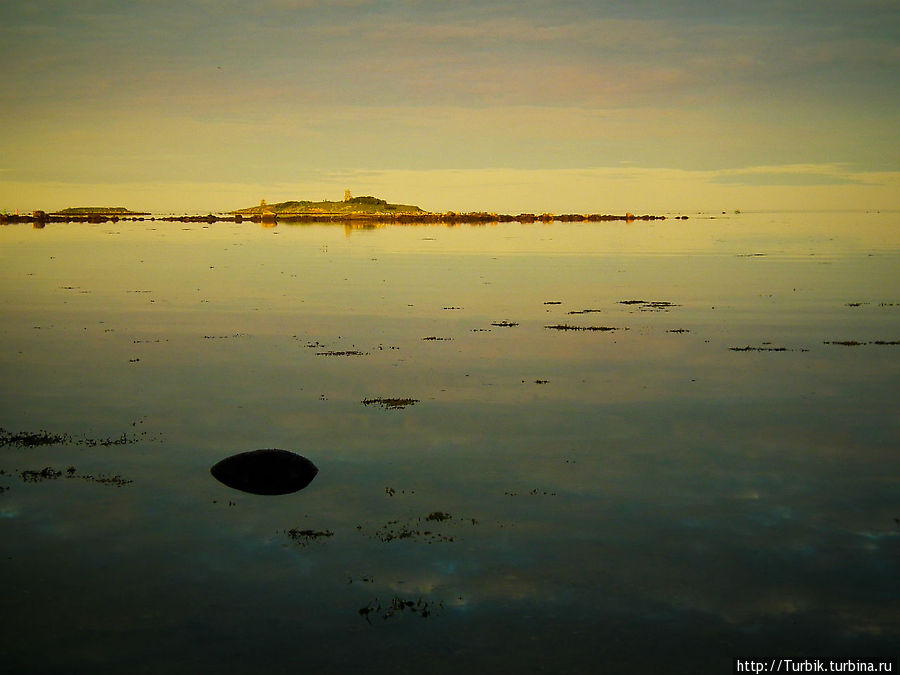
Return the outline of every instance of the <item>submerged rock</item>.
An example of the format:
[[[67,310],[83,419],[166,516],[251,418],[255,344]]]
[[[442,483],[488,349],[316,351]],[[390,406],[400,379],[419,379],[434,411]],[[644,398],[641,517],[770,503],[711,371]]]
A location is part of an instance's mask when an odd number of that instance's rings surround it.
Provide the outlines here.
[[[318,472],[317,467],[307,458],[285,450],[277,449],[262,449],[237,454],[220,461],[210,469],[211,474],[222,483],[232,488],[253,494],[268,495],[286,494],[298,491],[308,486]]]

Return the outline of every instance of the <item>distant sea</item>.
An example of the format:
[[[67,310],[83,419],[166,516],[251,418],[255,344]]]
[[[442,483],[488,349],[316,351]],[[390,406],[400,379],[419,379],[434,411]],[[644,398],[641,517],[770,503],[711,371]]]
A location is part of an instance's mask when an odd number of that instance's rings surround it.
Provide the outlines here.
[[[900,213],[713,213],[678,221],[384,226],[137,222],[0,226],[0,592],[2,668],[15,673],[285,673],[303,672],[730,673],[736,658],[897,658],[900,561],[900,394]],[[261,448],[284,448],[312,460],[319,472],[304,490],[276,497],[244,493],[217,482],[209,468],[226,456]]]

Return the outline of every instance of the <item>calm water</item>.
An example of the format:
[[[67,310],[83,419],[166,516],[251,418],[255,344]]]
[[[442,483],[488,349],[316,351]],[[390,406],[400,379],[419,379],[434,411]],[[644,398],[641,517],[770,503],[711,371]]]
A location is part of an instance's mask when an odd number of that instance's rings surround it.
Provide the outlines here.
[[[0,446],[0,655],[11,672],[282,673],[316,667],[325,672],[731,672],[733,656],[896,656],[900,591],[900,395],[900,256],[900,214],[741,214],[683,221],[350,229],[337,225],[131,223],[0,228],[0,428],[68,436],[46,446]],[[236,452],[266,447],[288,448],[312,459],[321,471],[309,487],[290,496],[268,497],[235,492],[210,477],[209,466]],[[416,403],[394,410],[361,401],[408,397]],[[557,330],[553,324],[617,330]]]

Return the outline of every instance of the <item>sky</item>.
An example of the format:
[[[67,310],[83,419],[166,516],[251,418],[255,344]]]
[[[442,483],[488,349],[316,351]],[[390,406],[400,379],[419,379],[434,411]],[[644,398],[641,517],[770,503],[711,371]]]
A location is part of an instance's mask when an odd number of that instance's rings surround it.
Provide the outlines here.
[[[207,213],[293,199],[342,199],[345,189],[437,211],[656,213],[726,210],[900,209],[900,3],[895,0],[259,0],[4,0],[0,6],[0,212],[102,205],[160,212]]]

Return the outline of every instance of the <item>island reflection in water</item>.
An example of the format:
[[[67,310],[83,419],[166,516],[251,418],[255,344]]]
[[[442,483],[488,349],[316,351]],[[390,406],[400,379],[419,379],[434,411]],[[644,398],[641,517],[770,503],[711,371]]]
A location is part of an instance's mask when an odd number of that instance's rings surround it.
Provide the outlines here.
[[[742,214],[684,221],[346,229],[337,225],[119,223],[0,227],[0,470],[0,570],[4,579],[1,651],[14,672],[288,672],[301,666],[374,672],[565,672],[730,672],[732,656],[889,656],[898,638],[898,376],[900,223],[896,214]],[[295,494],[265,497],[232,490],[213,479],[208,468],[225,457],[256,448],[284,448],[309,458],[320,471],[313,482]]]

